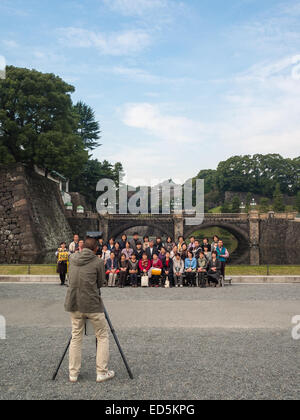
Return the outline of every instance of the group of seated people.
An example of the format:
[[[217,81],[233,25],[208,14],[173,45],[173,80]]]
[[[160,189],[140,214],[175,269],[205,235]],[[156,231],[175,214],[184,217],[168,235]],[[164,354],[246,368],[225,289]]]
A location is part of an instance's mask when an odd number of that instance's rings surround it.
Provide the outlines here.
[[[218,287],[221,277],[225,278],[225,266],[230,254],[222,242],[216,235],[211,244],[206,237],[201,242],[192,235],[187,243],[181,235],[176,244],[170,236],[164,243],[159,236],[155,241],[151,240],[146,235],[141,241],[138,233],[134,233],[133,239],[129,240],[125,234],[117,241],[112,237],[106,244],[103,239],[99,240],[98,256],[104,260],[107,278],[107,286],[123,288],[128,285],[135,287],[143,285],[142,280],[147,278],[146,286],[155,287],[204,287],[208,285]]]

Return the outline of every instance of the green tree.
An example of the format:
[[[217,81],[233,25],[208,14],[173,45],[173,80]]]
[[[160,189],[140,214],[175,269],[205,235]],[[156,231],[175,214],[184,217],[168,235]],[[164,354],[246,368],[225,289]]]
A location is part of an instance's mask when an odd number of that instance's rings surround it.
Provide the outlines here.
[[[296,196],[296,203],[295,201],[297,211],[300,213],[300,191],[299,191]]]
[[[270,203],[268,198],[261,198],[259,207],[261,212],[266,213],[268,212],[270,207]]]
[[[283,212],[285,209],[284,201],[283,200],[283,196],[280,189],[280,184],[277,184],[276,187],[273,198],[273,207],[274,211],[279,212]]]
[[[249,212],[250,208],[250,204],[252,200],[252,195],[249,191],[246,198],[246,211]]]
[[[241,202],[238,196],[235,196],[232,201],[232,213],[240,213],[240,210]]]
[[[221,213],[231,213],[232,210],[231,205],[228,201],[225,201],[221,207]]]
[[[26,164],[32,167],[36,164],[46,169],[46,173],[54,169],[68,177],[78,174],[88,159],[88,153],[80,137],[77,133],[77,118],[73,108],[70,94],[74,92],[74,87],[66,83],[60,78],[52,74],[44,74],[37,71],[7,66],[5,79],[0,81],[0,163],[19,162]]]
[[[95,114],[91,107],[84,103],[80,101],[73,107],[78,117],[78,132],[86,148],[92,150],[102,145],[99,142],[101,130],[100,132],[100,124],[95,119]]]

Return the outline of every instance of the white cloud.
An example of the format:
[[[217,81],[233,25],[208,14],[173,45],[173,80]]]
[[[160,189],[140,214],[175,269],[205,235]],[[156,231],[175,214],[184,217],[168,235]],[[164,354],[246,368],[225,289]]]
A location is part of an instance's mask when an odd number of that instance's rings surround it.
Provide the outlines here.
[[[141,16],[154,10],[161,10],[167,8],[169,4],[169,0],[102,0],[112,10],[128,16],[134,15],[135,16]]]
[[[170,143],[168,144],[181,143],[198,143],[204,140],[204,134],[207,134],[207,128],[201,123],[182,116],[175,116],[162,113],[158,105],[154,105],[147,103],[143,103],[141,104],[128,104],[124,107],[122,119],[123,123],[130,127],[141,129],[161,140]]]
[[[75,27],[58,28],[60,42],[67,46],[85,48],[96,48],[101,54],[117,56],[128,55],[138,53],[150,45],[151,39],[148,33],[142,30],[130,30],[122,32],[115,32],[108,34],[93,31]]]
[[[4,46],[5,47],[10,49],[14,48],[18,48],[19,46],[17,42],[13,40],[3,40],[2,43]]]

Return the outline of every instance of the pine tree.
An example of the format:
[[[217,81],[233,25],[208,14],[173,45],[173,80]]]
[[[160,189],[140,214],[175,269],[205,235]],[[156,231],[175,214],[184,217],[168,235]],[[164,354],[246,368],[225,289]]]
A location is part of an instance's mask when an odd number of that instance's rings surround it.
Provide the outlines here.
[[[240,213],[240,208],[241,204],[240,200],[238,196],[235,196],[232,201],[232,213]]]

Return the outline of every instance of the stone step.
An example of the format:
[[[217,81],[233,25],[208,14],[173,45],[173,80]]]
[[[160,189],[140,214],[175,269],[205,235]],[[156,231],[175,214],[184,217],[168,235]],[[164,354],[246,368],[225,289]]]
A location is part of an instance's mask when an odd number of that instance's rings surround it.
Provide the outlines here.
[[[226,278],[232,279],[232,284],[280,284],[284,283],[289,284],[296,284],[300,283],[300,276],[231,276]],[[0,275],[0,283],[50,283],[59,284],[61,279],[56,275]]]

